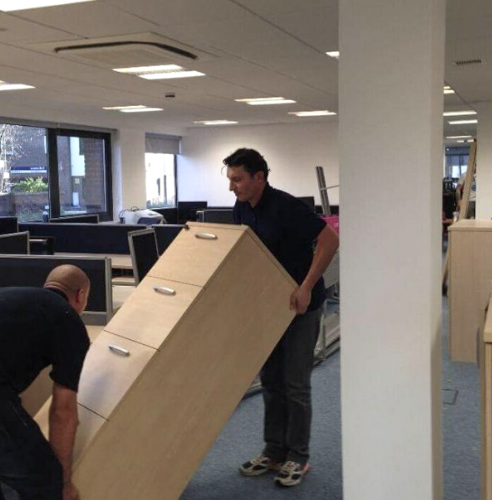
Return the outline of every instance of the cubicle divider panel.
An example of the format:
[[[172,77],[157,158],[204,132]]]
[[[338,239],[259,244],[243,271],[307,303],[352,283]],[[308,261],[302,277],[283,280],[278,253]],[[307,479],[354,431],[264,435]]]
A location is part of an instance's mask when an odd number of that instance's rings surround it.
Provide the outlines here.
[[[0,254],[30,254],[29,235],[30,237],[28,230],[23,232],[4,234],[0,235]]]
[[[67,258],[52,256],[24,256],[14,255],[10,256],[2,255],[0,259],[0,287],[42,287],[49,272],[57,266],[64,264],[72,264],[82,269],[90,279],[91,285],[87,308],[83,316],[84,322],[101,325],[106,325],[112,317],[113,308],[111,282],[111,259],[102,257],[79,257]]]
[[[20,229],[24,231],[29,231],[31,236],[50,236],[55,237],[55,252],[86,253],[115,254],[129,254],[128,232],[145,229],[145,225],[106,224],[101,225],[86,223],[20,223]]]
[[[161,224],[159,225],[152,225],[152,227],[155,231],[157,240],[159,255],[162,255],[179,233],[183,229],[185,225],[181,224]]]

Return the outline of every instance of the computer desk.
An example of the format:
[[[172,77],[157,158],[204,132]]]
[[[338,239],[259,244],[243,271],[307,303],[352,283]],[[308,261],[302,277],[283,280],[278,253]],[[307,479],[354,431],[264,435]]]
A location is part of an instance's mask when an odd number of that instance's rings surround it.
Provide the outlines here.
[[[112,269],[132,270],[132,262],[130,254],[115,254],[93,253],[76,253],[58,252],[54,254],[57,256],[70,258],[75,257],[106,257],[111,259],[111,265]]]

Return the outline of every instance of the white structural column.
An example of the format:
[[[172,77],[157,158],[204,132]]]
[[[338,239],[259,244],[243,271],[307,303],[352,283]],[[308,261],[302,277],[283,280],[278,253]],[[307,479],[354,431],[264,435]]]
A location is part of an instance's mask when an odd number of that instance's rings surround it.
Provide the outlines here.
[[[134,129],[120,129],[116,134],[114,143],[115,145],[113,152],[114,158],[113,185],[121,188],[114,195],[114,211],[116,216],[121,209],[128,209],[135,205],[142,209],[146,208],[145,143],[145,133],[140,130]]]
[[[477,186],[476,219],[492,219],[492,103],[479,103],[476,107],[478,113],[477,144]]]
[[[441,321],[440,275],[441,271],[441,231],[442,129],[445,25],[445,0],[340,0],[340,60],[339,65],[341,249],[341,316],[342,428],[344,495],[346,499],[425,499],[441,497],[440,339]]]

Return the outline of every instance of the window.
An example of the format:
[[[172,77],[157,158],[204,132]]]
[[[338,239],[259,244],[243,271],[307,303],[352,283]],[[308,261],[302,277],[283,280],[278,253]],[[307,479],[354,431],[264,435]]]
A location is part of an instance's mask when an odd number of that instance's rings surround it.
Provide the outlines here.
[[[157,153],[146,153],[145,159],[146,165],[146,192],[147,208],[151,208],[176,207],[176,190],[175,167],[175,155],[171,154]]]
[[[110,135],[96,132],[65,130],[5,123],[0,123],[0,215],[17,216],[20,221],[33,221],[74,214],[98,213],[103,220],[112,218]]]
[[[109,144],[109,139],[102,134],[82,133],[78,131],[59,131],[56,137],[57,159],[57,168],[59,191],[59,216],[80,214],[95,213],[103,215],[108,212],[108,204],[111,198],[107,196],[108,177],[110,173],[107,168]]]
[[[153,208],[176,207],[177,193],[176,160],[176,155],[180,153],[180,138],[173,136],[166,136],[151,134],[146,134],[146,154],[145,158],[146,170],[146,192],[147,208]]]
[[[469,151],[469,147],[446,147],[445,162],[445,177],[456,181],[466,172],[468,165]]]
[[[0,215],[17,216],[20,221],[41,220],[49,204],[49,182],[47,144],[47,130],[43,128],[0,123]]]

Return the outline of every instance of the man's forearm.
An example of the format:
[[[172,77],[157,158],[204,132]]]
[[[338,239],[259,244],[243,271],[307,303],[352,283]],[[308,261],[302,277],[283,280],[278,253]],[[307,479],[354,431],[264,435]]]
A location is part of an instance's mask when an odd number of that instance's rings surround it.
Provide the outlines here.
[[[332,229],[327,227],[322,233],[318,239],[316,249],[311,266],[305,279],[301,285],[310,291],[311,291],[322,275],[333,258],[338,248],[339,244],[338,236]]]
[[[72,460],[73,451],[76,433],[78,425],[78,417],[76,407],[75,410],[65,408],[61,409],[54,409],[52,405],[50,412],[49,442],[56,456],[60,462],[63,470],[63,480],[65,484],[71,482]]]

